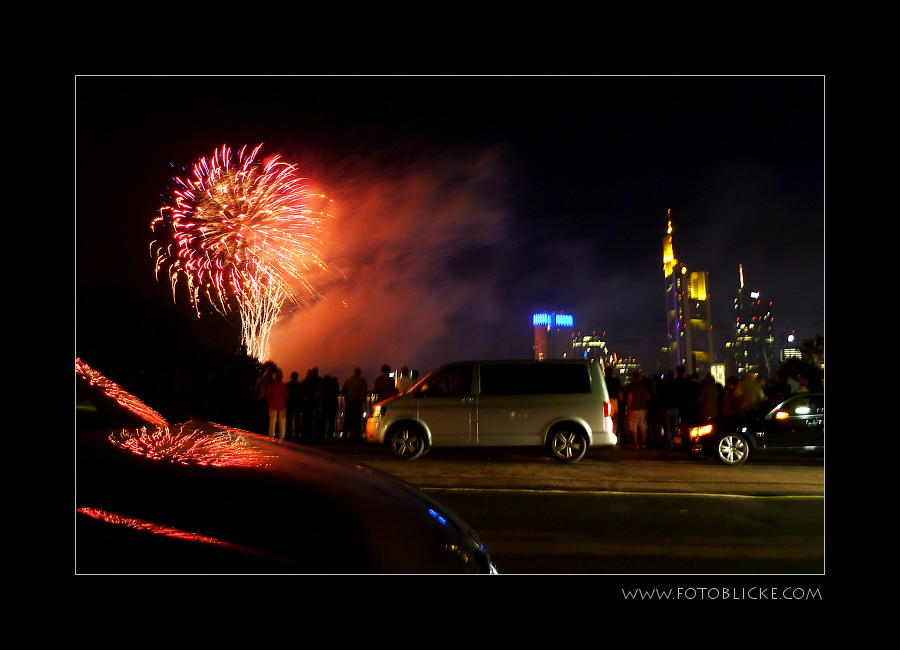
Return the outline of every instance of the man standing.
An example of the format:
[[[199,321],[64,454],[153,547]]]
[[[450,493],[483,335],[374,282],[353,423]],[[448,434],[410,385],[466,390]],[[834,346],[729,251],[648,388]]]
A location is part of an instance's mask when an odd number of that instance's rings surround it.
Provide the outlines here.
[[[275,364],[271,362],[266,362],[263,373],[258,380],[255,388],[254,395],[256,402],[256,409],[258,413],[263,432],[267,431],[266,424],[268,421],[268,412],[267,391],[269,386],[273,381],[275,372],[277,368]]]
[[[396,390],[394,382],[389,376],[390,370],[390,366],[384,364],[381,368],[382,373],[376,380],[374,386],[374,391],[377,395],[377,402],[383,401],[392,397],[396,394]]]
[[[637,371],[630,376],[627,389],[625,410],[626,414],[627,430],[633,435],[636,447],[640,449],[645,448],[648,425],[648,412],[650,407],[651,393]],[[623,441],[626,435],[623,430],[621,434]]]
[[[362,436],[362,419],[368,388],[365,379],[361,377],[361,368],[354,368],[354,374],[345,381],[342,388],[342,394],[344,395],[345,411],[343,426],[344,437],[350,441],[355,442],[360,440]]]
[[[321,388],[321,381],[318,375],[318,367],[314,367],[308,370],[307,375],[301,383],[301,435],[304,440],[310,442],[314,441],[316,430],[318,428],[317,421],[318,407]]]
[[[665,445],[668,450],[672,450],[674,446],[674,435],[681,423],[681,415],[684,408],[687,396],[687,381],[684,376],[685,368],[679,365],[676,369],[676,376],[672,378],[671,373],[667,373],[661,387],[663,392],[660,396],[663,413],[663,422],[665,434]]]
[[[765,399],[765,393],[761,384],[757,381],[756,374],[751,371],[748,371],[734,389],[734,397],[737,401],[737,412],[741,414],[745,413],[755,404]]]
[[[269,411],[269,424],[268,433],[269,437],[274,437],[276,420],[278,424],[278,434],[279,439],[284,440],[286,435],[286,411],[288,399],[288,389],[282,380],[284,374],[278,369],[274,376],[274,380],[269,384],[266,396],[267,396]]]
[[[288,398],[286,414],[286,426],[288,439],[299,441],[301,428],[300,416],[302,404],[302,388],[299,382],[299,373],[295,371],[291,373],[291,378],[287,385],[288,389]]]

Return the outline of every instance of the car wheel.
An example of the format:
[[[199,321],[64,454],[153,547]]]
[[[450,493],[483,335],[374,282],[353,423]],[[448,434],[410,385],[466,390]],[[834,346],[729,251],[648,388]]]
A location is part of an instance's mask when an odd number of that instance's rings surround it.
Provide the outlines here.
[[[425,449],[425,437],[420,428],[414,426],[400,425],[390,430],[388,437],[388,444],[394,455],[401,459],[408,460],[414,459],[421,455]]]
[[[716,446],[716,458],[722,463],[731,466],[735,466],[743,464],[749,456],[750,450],[747,440],[740,434],[735,433],[722,436],[719,440]]]
[[[551,432],[548,442],[548,448],[551,456],[563,462],[570,462],[578,460],[584,456],[587,449],[588,444],[586,436],[583,431],[575,427],[560,427]]]

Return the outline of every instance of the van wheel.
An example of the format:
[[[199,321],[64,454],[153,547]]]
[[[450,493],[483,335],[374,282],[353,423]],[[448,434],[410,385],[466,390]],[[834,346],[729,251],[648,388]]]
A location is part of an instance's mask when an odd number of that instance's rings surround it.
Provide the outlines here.
[[[409,460],[415,459],[423,453],[425,449],[425,438],[423,432],[418,427],[405,425],[398,425],[389,431],[387,441],[392,453],[400,459]]]
[[[570,462],[580,460],[585,454],[588,446],[587,439],[583,431],[575,427],[567,427],[560,427],[551,432],[548,442],[548,448],[551,456],[563,462]]]

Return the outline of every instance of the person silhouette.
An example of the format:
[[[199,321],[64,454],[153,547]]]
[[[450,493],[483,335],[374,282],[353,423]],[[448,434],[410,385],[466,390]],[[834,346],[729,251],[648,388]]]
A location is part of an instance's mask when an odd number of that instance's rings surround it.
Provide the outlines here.
[[[298,440],[300,436],[301,426],[300,416],[302,403],[302,388],[298,380],[299,376],[298,372],[295,371],[291,373],[291,379],[287,384],[289,397],[288,398],[286,413],[286,422],[287,438],[291,440]]]
[[[384,365],[380,368],[382,373],[376,380],[373,389],[377,396],[377,402],[380,402],[390,398],[397,394],[394,382],[389,376],[390,370],[390,365]]]
[[[269,437],[274,437],[275,432],[276,422],[278,426],[278,435],[279,439],[284,440],[286,436],[286,412],[289,396],[288,387],[282,380],[284,375],[280,370],[276,370],[273,380],[268,386],[266,395],[268,403],[269,413],[269,424],[268,433]]]
[[[354,374],[345,381],[341,391],[345,400],[345,414],[343,422],[343,432],[348,441],[355,442],[362,438],[362,420],[368,389],[366,381],[361,375],[361,368],[354,368]]]

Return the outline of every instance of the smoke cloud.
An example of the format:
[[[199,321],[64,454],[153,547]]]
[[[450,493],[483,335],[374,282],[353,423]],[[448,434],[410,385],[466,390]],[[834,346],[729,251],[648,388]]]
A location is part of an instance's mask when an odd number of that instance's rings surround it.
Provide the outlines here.
[[[330,255],[344,274],[323,289],[320,301],[280,317],[270,337],[271,358],[287,373],[297,370],[302,377],[313,366],[342,380],[358,365],[371,384],[383,363],[398,369],[402,364],[426,373],[442,363],[460,358],[502,356],[510,352],[480,340],[479,332],[503,326],[502,294],[505,271],[504,258],[510,255],[511,231],[508,197],[509,181],[502,148],[488,148],[475,153],[447,153],[424,160],[392,164],[372,173],[372,164],[354,165],[354,172],[343,171],[322,190],[333,198],[333,220],[328,220]]]

